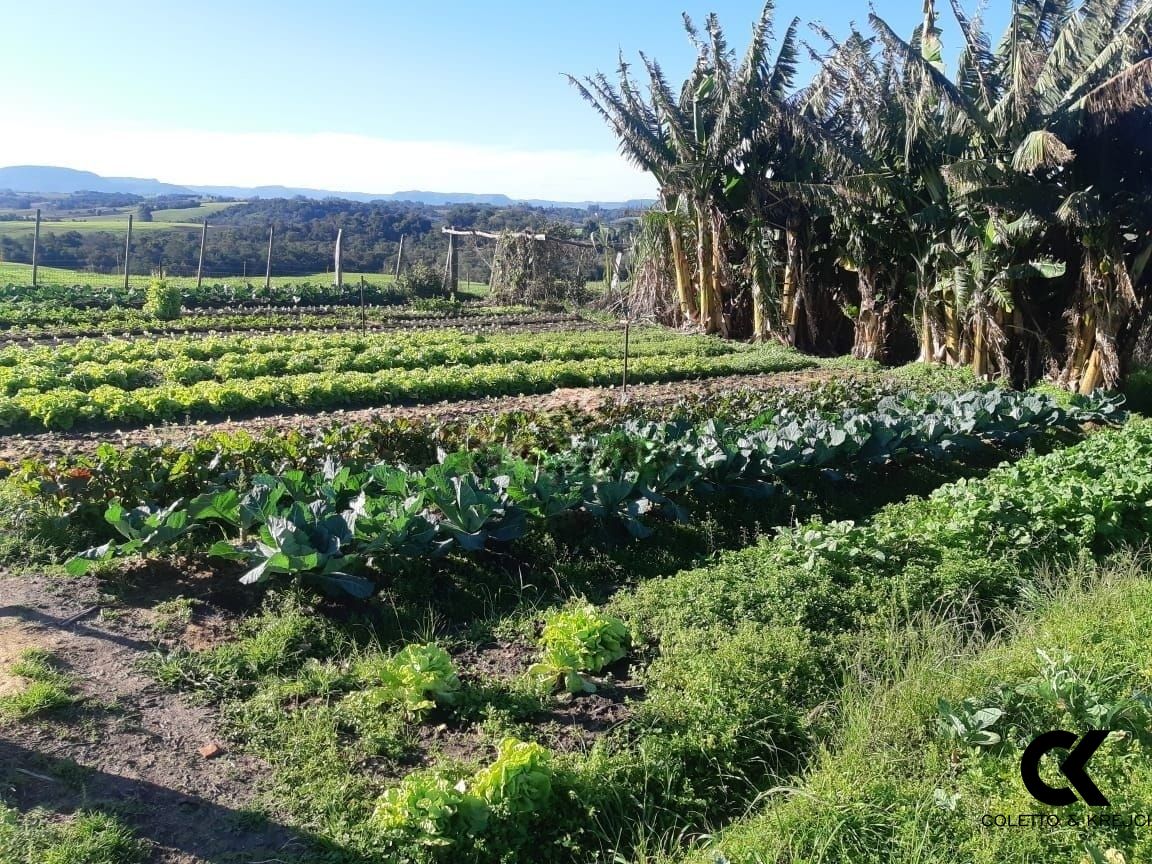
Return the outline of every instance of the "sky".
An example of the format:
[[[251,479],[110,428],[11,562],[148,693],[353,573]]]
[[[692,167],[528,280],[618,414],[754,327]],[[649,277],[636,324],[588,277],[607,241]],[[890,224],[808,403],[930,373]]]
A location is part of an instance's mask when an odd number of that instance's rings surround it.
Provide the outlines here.
[[[569,201],[614,200],[654,196],[654,182],[619,156],[612,133],[562,76],[614,71],[620,50],[633,61],[642,50],[682,80],[694,57],[679,15],[686,11],[698,21],[714,10],[736,49],[742,51],[763,3],[746,0],[586,0],[577,4],[533,0],[443,1],[346,0],[336,3],[296,0],[205,0],[181,4],[151,0],[57,0],[6,4],[2,22],[6,84],[0,91],[0,165],[59,165],[111,176],[133,176],[194,185],[280,185],[375,193],[415,190],[486,193]],[[867,28],[868,0],[778,0],[775,21],[779,33],[795,15],[843,35],[853,20]],[[874,0],[876,11],[900,33],[909,35],[921,16],[921,0]]]

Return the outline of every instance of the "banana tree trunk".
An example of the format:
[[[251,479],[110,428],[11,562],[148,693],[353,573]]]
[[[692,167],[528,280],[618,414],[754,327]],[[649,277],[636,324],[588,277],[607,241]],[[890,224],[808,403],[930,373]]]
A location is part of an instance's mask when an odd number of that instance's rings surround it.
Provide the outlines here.
[[[692,286],[689,263],[680,231],[674,220],[670,219],[668,227],[670,246],[673,258],[673,265],[678,302],[684,323],[690,326],[696,326],[700,312]]]
[[[1135,290],[1122,256],[1102,253],[1086,244],[1082,265],[1081,286],[1075,296],[1075,305],[1068,316],[1071,321],[1066,365],[1059,375],[1060,385],[1086,395],[1099,387],[1114,389],[1120,385],[1122,372],[1127,365],[1127,358],[1123,354],[1125,346],[1122,336],[1137,305]]]
[[[725,262],[724,258],[725,242],[723,226],[717,214],[713,213],[710,219],[710,223],[712,230],[712,252],[713,256],[712,281],[713,313],[715,317],[712,325],[718,333],[727,338],[729,334],[728,317],[724,312],[725,282]]]
[[[715,293],[713,245],[713,230],[707,206],[704,202],[697,202],[695,209],[697,236],[697,288],[699,299],[699,324],[702,331],[708,334],[720,333],[719,318],[719,303]]]
[[[771,317],[768,305],[769,301],[772,275],[764,260],[763,255],[753,251],[751,266],[751,281],[753,312],[753,325],[752,336],[754,341],[759,342],[767,341],[771,336]]]
[[[789,221],[785,229],[785,260],[784,279],[781,306],[781,317],[785,332],[785,340],[788,345],[796,346],[801,307],[801,283],[804,278],[802,252],[798,226],[795,222]]]
[[[877,302],[877,285],[879,273],[877,268],[863,264],[858,267],[858,288],[860,296],[859,312],[854,324],[854,339],[852,354],[853,358],[883,361],[885,353],[885,342],[887,327],[887,315],[886,304]]]
[[[977,314],[974,324],[973,342],[971,356],[971,366],[976,377],[985,378],[989,373],[988,343],[986,329],[986,325],[983,314]]]
[[[954,366],[961,364],[961,331],[959,318],[955,303],[955,295],[950,292],[943,302],[943,315],[945,326],[945,362],[949,365]]]

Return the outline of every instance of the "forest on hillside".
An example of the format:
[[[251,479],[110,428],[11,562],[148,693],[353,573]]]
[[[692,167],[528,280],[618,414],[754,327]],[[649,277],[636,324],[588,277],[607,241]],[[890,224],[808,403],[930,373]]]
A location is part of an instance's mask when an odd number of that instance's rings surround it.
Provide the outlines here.
[[[279,275],[312,274],[333,268],[336,234],[343,229],[343,267],[348,272],[393,272],[402,237],[405,263],[442,267],[448,243],[440,229],[447,225],[493,232],[530,229],[584,238],[600,230],[601,225],[627,218],[630,212],[523,206],[504,207],[478,204],[430,205],[407,202],[356,202],[339,199],[316,200],[299,197],[290,199],[257,199],[211,214],[204,272],[217,277],[264,273],[270,227],[274,236],[273,269]],[[119,232],[60,230],[60,224],[46,223],[40,239],[40,264],[93,272],[114,272],[123,267],[125,237]],[[152,230],[134,235],[131,271],[142,276],[160,267],[174,275],[195,275],[199,255],[200,229],[174,226],[171,230]],[[462,275],[477,282],[487,280],[489,267],[484,251],[467,242],[460,250]],[[33,237],[29,235],[0,237],[0,261],[31,264]]]

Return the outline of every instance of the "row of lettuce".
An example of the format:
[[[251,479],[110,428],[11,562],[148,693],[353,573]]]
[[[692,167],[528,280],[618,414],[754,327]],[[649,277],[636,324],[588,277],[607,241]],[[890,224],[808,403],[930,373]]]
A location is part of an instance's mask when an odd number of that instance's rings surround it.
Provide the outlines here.
[[[68,562],[77,574],[100,562],[170,547],[194,531],[210,548],[211,555],[242,562],[248,568],[241,580],[250,585],[280,574],[319,584],[324,589],[366,598],[411,564],[457,552],[472,554],[498,549],[531,533],[600,531],[607,537],[648,537],[653,519],[687,521],[686,500],[720,493],[758,499],[777,494],[792,478],[819,472],[835,482],[844,470],[920,458],[944,461],[959,453],[1018,446],[1044,433],[1075,432],[1085,423],[1115,420],[1123,416],[1116,402],[1104,396],[1081,398],[1065,407],[1043,394],[993,390],[915,398],[884,397],[870,413],[846,409],[836,416],[785,409],[743,423],[627,421],[610,431],[573,438],[566,449],[532,460],[497,450],[480,459],[473,450],[457,451],[424,470],[382,463],[365,467],[342,465],[330,456],[319,471],[256,475],[238,485],[203,489],[195,498],[132,506],[113,499],[104,518],[124,538],[88,550]]]
[[[474,366],[454,365],[412,369],[387,369],[376,372],[316,372],[199,382],[190,385],[164,384],[129,390],[105,384],[86,392],[72,387],[0,397],[0,429],[36,430],[69,429],[82,424],[110,424],[140,426],[157,422],[215,418],[254,412],[343,410],[399,403],[419,403],[547,393],[559,388],[619,385],[624,368],[620,357],[581,360],[516,361]],[[773,346],[713,356],[664,354],[632,358],[628,370],[629,383],[667,382],[739,374],[754,374],[811,369],[816,363],[792,351]]]
[[[163,321],[137,309],[89,310],[56,307],[43,309],[7,308],[0,305],[0,337],[12,340],[61,338],[65,339],[164,333],[168,334],[323,329],[466,327],[540,326],[559,323],[576,324],[582,320],[574,314],[540,312],[524,306],[486,306],[438,301],[422,301],[403,307],[275,307],[252,309],[242,307],[196,310],[173,320]]]
[[[388,370],[416,370],[447,366],[466,367],[517,362],[568,361],[623,357],[623,340],[621,331],[478,334],[468,334],[458,330],[437,330],[428,332],[372,335],[330,333],[137,340],[85,340],[66,345],[0,348],[0,395],[15,396],[66,390],[89,392],[106,385],[126,391],[157,385],[188,385],[208,381],[223,382],[308,373],[369,373]],[[635,357],[712,357],[747,352],[747,346],[644,328],[630,340],[629,353]]]
[[[601,611],[576,608],[579,620],[566,628],[574,637],[554,669],[539,664],[523,671],[575,691],[602,664],[627,655],[645,692],[626,719],[601,737],[588,753],[551,752],[534,739],[531,707],[508,719],[495,759],[451,760],[410,773],[398,783],[383,784],[357,771],[364,755],[348,739],[367,736],[389,711],[417,723],[433,705],[442,714],[477,715],[477,703],[508,703],[510,691],[488,680],[456,686],[451,661],[438,654],[439,671],[416,696],[389,696],[387,675],[347,676],[322,644],[275,653],[276,675],[249,668],[243,696],[229,710],[273,721],[274,726],[248,742],[275,764],[283,783],[307,776],[341,799],[310,810],[310,796],[284,793],[297,821],[359,853],[397,861],[626,861],[655,837],[689,837],[743,815],[762,792],[803,775],[842,722],[836,711],[846,664],[874,649],[898,625],[928,610],[989,616],[1018,603],[1044,562],[1098,557],[1145,541],[1152,524],[1152,423],[1137,419],[1068,448],[1000,467],[981,479],[949,484],[927,497],[888,506],[865,524],[808,522],[710,564],[621,591]],[[999,701],[933,706],[918,728],[936,729],[938,753],[956,750],[956,717],[965,731],[979,733],[1036,701],[1005,697]],[[322,769],[305,748],[285,747],[280,733],[327,737]],[[243,652],[231,644],[196,657],[207,666]],[[992,747],[992,736],[974,734],[961,746]],[[1139,702],[1125,703],[1128,719],[1140,723]],[[1093,710],[1084,700],[1071,701],[1067,711]],[[268,637],[256,624],[249,641]]]

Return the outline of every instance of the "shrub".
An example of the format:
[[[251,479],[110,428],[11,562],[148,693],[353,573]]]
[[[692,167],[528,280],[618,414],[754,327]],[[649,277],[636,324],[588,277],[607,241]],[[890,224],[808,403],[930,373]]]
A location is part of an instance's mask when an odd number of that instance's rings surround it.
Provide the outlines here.
[[[167,321],[177,319],[181,316],[182,296],[179,288],[162,280],[153,280],[147,288],[145,303],[143,308],[144,314],[159,320]]]
[[[444,297],[445,287],[443,277],[437,269],[427,264],[419,263],[414,265],[406,272],[400,275],[396,281],[397,287],[406,295],[413,298],[425,298]]]

